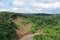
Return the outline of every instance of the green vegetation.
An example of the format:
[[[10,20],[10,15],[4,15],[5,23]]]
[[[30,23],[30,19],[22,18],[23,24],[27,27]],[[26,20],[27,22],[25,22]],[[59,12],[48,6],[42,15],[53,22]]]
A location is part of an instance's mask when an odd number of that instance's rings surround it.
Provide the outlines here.
[[[41,34],[41,35],[36,35],[33,37],[34,38],[34,40],[54,40],[53,38],[46,35]],[[57,40],[59,40],[58,38]],[[56,40],[56,39],[55,39]]]
[[[8,12],[1,12],[0,15],[0,40],[15,40],[17,35],[16,34],[15,30],[16,30],[19,25],[20,28],[20,26],[30,23],[32,24],[32,26],[30,30],[32,33],[36,33],[38,30],[43,29],[43,33],[45,34],[35,35],[33,38],[33,40],[60,40],[60,15],[58,15],[50,14],[52,15],[48,14],[50,15],[44,14],[46,15],[42,14],[41,15],[39,14],[23,14],[25,15],[16,13]],[[21,21],[17,22],[16,23],[12,22],[12,17],[14,20],[17,16],[21,16],[25,18]]]
[[[40,35],[34,36],[34,40],[56,40],[60,40],[60,20],[58,15],[53,15],[55,16],[38,16],[34,19],[32,19],[34,24],[32,25],[31,32],[35,33],[37,30],[42,29],[43,29],[44,33],[46,36],[42,35]],[[39,20],[39,18],[40,18],[40,19]],[[41,38],[42,38],[43,39],[41,39]]]
[[[30,15],[26,17],[26,20],[29,22],[32,23],[32,26],[30,31],[33,33],[37,32],[38,30],[43,29],[43,32],[44,34],[41,35],[42,34],[34,36],[34,40],[60,40],[60,18],[59,18],[60,16],[59,15],[49,15],[49,16],[46,15],[46,16],[45,15],[39,15],[38,17],[37,15]],[[26,22],[26,21],[24,23]],[[45,35],[44,35],[45,34]]]
[[[15,30],[16,28],[17,30],[17,26],[12,22],[12,15],[15,15],[12,13],[6,12],[8,13],[4,12],[1,12],[0,15],[0,40],[16,40],[16,35],[17,37]]]

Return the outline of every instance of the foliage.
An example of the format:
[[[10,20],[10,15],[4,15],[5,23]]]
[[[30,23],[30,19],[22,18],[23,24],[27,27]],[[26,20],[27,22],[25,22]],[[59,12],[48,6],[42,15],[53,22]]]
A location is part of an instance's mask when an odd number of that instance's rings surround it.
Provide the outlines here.
[[[41,34],[40,35],[36,35],[32,38],[34,38],[34,40],[55,40],[52,38],[45,35]]]
[[[44,33],[45,34],[36,35],[32,38],[35,40],[60,40],[60,15],[56,15],[50,14],[52,15],[48,14],[50,15],[45,14],[47,15],[41,14],[42,15],[38,14],[34,15],[36,14],[23,14],[25,15],[17,13],[16,15],[16,13],[8,12],[1,12],[0,15],[0,40],[15,40],[15,39],[17,35],[16,36],[15,28],[16,30],[18,25],[19,27],[26,24],[31,23],[32,25],[31,29],[29,30],[33,33],[35,33],[37,30],[42,29],[43,29]],[[17,16],[21,16],[26,18],[21,21],[17,22],[16,23],[15,25],[12,21],[12,17],[14,20]]]
[[[0,40],[16,40],[16,35],[17,37],[15,30],[16,29],[17,29],[16,25],[12,22],[12,15],[15,15],[13,13],[5,12],[1,12],[0,15]]]
[[[32,20],[36,20],[32,27],[31,28],[31,32],[35,33],[36,31],[40,29],[45,29],[43,30],[45,34],[46,35],[40,35],[34,36],[34,40],[60,40],[60,21],[59,16],[55,15],[53,16],[41,16],[39,17],[40,19],[39,18],[38,20],[38,15],[36,19],[32,19]]]
[[[38,35],[34,36],[34,40],[60,40],[60,17],[59,19],[60,16],[58,15],[54,15],[46,16],[48,15],[45,16],[41,15],[43,16],[38,15],[40,16],[34,15],[33,16],[29,16],[26,18],[31,20],[29,20],[32,24],[32,26],[30,31],[34,33],[38,30],[40,29],[44,29],[43,30],[45,34],[46,35]]]

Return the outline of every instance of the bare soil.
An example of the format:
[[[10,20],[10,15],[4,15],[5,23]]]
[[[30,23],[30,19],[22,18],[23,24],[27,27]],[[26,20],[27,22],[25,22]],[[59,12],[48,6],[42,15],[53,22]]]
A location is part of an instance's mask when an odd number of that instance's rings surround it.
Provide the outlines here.
[[[43,31],[44,30],[40,29],[35,33],[34,34],[30,33],[30,29],[32,26],[32,24],[30,23],[27,24],[22,26],[18,29],[16,29],[16,32],[17,36],[16,40],[33,40],[33,37],[34,35],[43,34]],[[18,16],[14,21],[14,22],[18,22],[24,19],[25,18],[21,17]]]

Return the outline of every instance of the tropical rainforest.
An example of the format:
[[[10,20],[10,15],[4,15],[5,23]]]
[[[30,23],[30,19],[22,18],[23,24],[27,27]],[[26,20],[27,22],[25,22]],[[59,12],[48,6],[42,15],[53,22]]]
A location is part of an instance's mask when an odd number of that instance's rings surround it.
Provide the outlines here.
[[[36,14],[24,14],[24,13],[14,13],[14,12],[0,12],[0,40],[20,40],[22,36],[23,37],[24,35],[27,35],[27,34],[36,34],[37,33],[38,34],[33,36],[33,39],[32,40],[60,40],[60,14],[44,14],[44,13],[36,13]],[[25,27],[23,30],[25,29],[26,31],[28,31],[28,32],[25,33],[24,35],[20,35],[24,33],[22,31],[19,31],[19,35],[17,33],[16,30],[21,30],[21,27]],[[25,25],[30,24],[26,28]],[[29,26],[32,26],[29,29],[28,28]],[[20,39],[16,38],[20,36]],[[24,25],[24,26],[23,25]],[[27,29],[28,29],[28,30]],[[29,31],[28,30],[29,30]],[[22,33],[21,32],[22,32]]]

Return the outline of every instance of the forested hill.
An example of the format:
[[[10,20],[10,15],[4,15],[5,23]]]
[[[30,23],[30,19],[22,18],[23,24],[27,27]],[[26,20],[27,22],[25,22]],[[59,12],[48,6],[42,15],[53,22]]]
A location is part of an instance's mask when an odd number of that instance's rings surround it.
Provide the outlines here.
[[[60,40],[60,15],[58,14],[35,13],[35,14],[14,13],[14,12],[0,12],[0,40],[16,40],[16,39],[19,39],[17,38],[18,36],[20,38],[23,37],[28,34],[29,35],[31,33],[31,34],[40,33],[39,35],[36,35],[33,37],[33,40]],[[19,31],[16,31],[16,30],[19,30]],[[22,35],[22,34],[24,34]],[[18,33],[17,32],[18,32]],[[20,34],[19,33],[20,33]],[[19,35],[18,34],[19,34]]]

